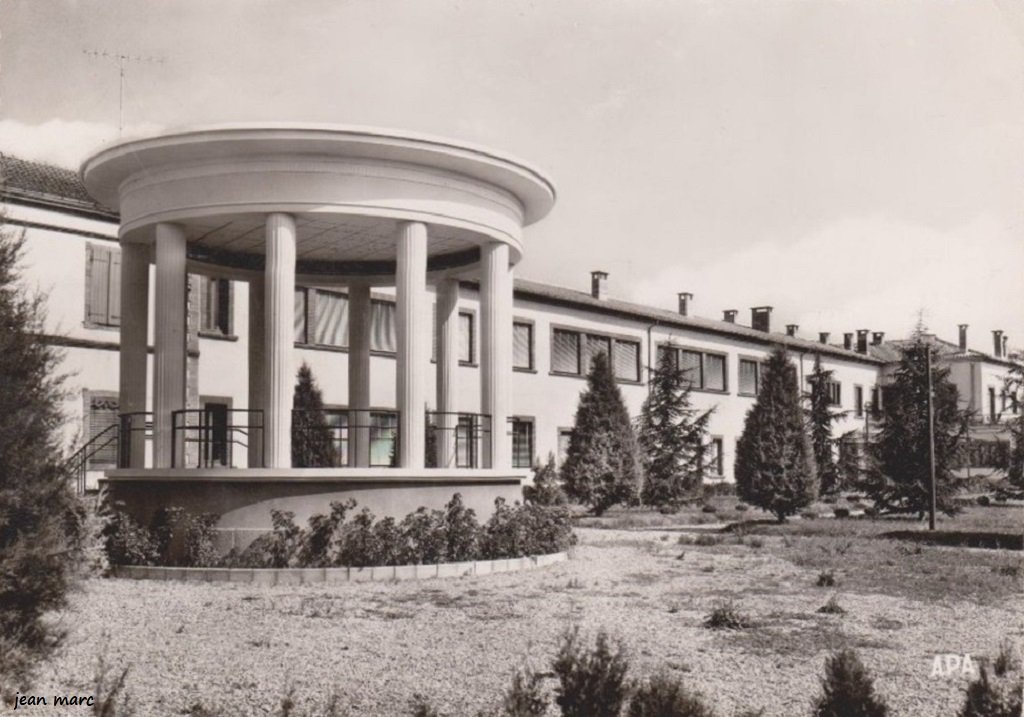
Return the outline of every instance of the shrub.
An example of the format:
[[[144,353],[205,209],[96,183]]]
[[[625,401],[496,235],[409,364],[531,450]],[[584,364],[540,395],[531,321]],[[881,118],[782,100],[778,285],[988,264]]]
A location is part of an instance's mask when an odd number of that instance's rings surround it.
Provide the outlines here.
[[[745,540],[745,544],[749,547],[756,549],[763,548],[765,543],[763,539],[756,537],[751,537]]]
[[[713,717],[714,711],[704,703],[700,697],[689,692],[681,681],[662,674],[653,677],[637,689],[632,698],[627,713],[628,717]]]
[[[743,503],[739,503],[735,506],[734,510],[737,512],[746,512],[749,508],[749,506]]]
[[[291,565],[302,544],[302,530],[294,522],[294,513],[290,511],[282,511],[271,509],[272,532],[259,537],[251,543],[239,557],[241,566],[259,568],[285,568]]]
[[[1016,669],[1018,662],[1012,642],[1004,641],[1000,646],[999,652],[993,662],[993,670],[996,676],[1001,677]]]
[[[841,519],[850,518],[850,511],[848,508],[838,507],[833,511],[836,518]]]
[[[711,629],[744,629],[753,627],[753,623],[746,616],[742,615],[731,601],[717,604],[705,620],[704,627]]]
[[[706,504],[702,506],[701,511],[704,513],[716,513],[717,511],[716,507],[710,504]]]
[[[714,546],[719,544],[719,539],[717,536],[707,533],[701,533],[694,539],[694,544],[698,546]]]
[[[805,510],[800,514],[803,519],[812,520],[817,519],[818,515],[815,511],[811,510]]]
[[[495,501],[496,510],[484,528],[484,534],[482,538],[482,553],[488,559],[510,558],[521,554],[521,549],[527,538],[523,521],[518,519],[514,512],[501,497]]]
[[[818,613],[827,614],[832,614],[841,615],[846,613],[846,610],[840,606],[837,598],[834,594],[828,601],[828,602],[817,610]]]
[[[819,573],[816,584],[819,587],[833,587],[836,583],[834,572],[830,570],[828,571],[823,571]]]
[[[357,502],[351,498],[346,501],[331,501],[329,515],[316,514],[311,516],[308,522],[308,527],[303,534],[296,561],[304,567],[326,567],[336,563],[336,543],[348,512],[355,508]]]
[[[598,633],[594,650],[587,650],[580,645],[578,627],[566,633],[552,668],[559,680],[557,702],[564,717],[618,717],[629,692],[625,678],[629,663],[621,644],[613,653],[607,635],[603,631]]]
[[[1022,713],[1022,700],[1021,696],[1024,685],[1001,685],[997,682],[990,680],[986,666],[981,666],[978,679],[972,681],[967,688],[964,703],[956,717],[1019,717]]]
[[[219,514],[211,513],[207,513],[197,516],[187,515],[183,522],[183,533],[184,547],[182,561],[185,566],[192,567],[212,567],[219,564],[220,559],[215,547],[216,525],[220,518]]]
[[[446,550],[445,554],[448,561],[456,562],[472,560],[477,557],[480,528],[476,518],[475,511],[464,506],[461,495],[456,493],[445,507],[442,524],[445,535]]]
[[[547,710],[548,702],[541,689],[542,675],[527,668],[514,672],[511,686],[503,696],[501,717],[543,717]]]
[[[119,503],[114,506],[114,511],[104,530],[105,548],[109,560],[112,565],[151,565],[156,564],[161,554],[160,546],[149,529],[140,525],[130,516],[119,508],[124,505]]]
[[[401,554],[403,562],[407,564],[426,564],[444,562],[446,543],[444,533],[441,526],[442,518],[440,511],[428,512],[426,508],[421,507],[414,512],[406,516],[399,525],[402,544]]]
[[[888,710],[884,702],[875,694],[872,679],[854,651],[848,649],[831,655],[826,661],[826,672],[822,682],[822,694],[818,697],[814,706],[813,717],[887,717]]]
[[[991,504],[991,498],[987,495],[981,495],[975,500],[979,506],[986,507]]]
[[[402,534],[396,521],[390,517],[386,517],[377,522],[373,528],[374,534],[373,538],[379,547],[379,553],[380,565],[398,565],[404,563],[403,544]]]
[[[377,565],[383,565],[382,556],[387,553],[378,542],[374,529],[374,514],[365,506],[344,528],[340,540],[338,550],[338,564],[353,567],[367,567]]]
[[[563,505],[567,504],[567,498],[560,484],[554,454],[549,452],[546,463],[542,466],[536,466],[532,485],[524,486],[523,490],[524,502],[532,504],[550,506]]]

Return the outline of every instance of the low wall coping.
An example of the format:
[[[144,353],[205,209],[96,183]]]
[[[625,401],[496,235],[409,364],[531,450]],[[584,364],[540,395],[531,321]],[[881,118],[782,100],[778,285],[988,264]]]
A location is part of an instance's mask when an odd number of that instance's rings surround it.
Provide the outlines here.
[[[526,479],[529,472],[525,470],[463,469],[341,468],[164,468],[135,469],[126,468],[106,470],[106,480],[113,482],[133,482],[137,481],[154,482],[217,482],[236,483],[255,482],[260,483],[276,481],[306,483],[377,483],[381,484],[438,483],[443,484],[520,483]]]
[[[503,559],[419,565],[356,567],[303,568],[215,568],[148,566],[115,566],[112,573],[115,577],[139,580],[177,580],[189,582],[218,582],[267,585],[327,584],[370,581],[416,580],[438,578],[481,576],[504,572],[515,572],[541,567],[569,560],[567,551],[550,554]]]

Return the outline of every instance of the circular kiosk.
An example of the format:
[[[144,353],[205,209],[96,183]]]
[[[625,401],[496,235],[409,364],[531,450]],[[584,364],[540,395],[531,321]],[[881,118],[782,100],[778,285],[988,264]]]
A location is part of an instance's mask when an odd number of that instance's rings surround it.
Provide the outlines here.
[[[80,170],[85,186],[96,200],[120,213],[121,277],[120,405],[122,413],[118,468],[107,473],[106,489],[141,522],[166,505],[220,514],[221,547],[241,546],[271,527],[270,509],[293,510],[298,520],[327,511],[330,501],[350,497],[381,515],[402,516],[420,506],[440,507],[457,491],[482,517],[491,514],[494,498],[519,499],[524,472],[512,469],[509,430],[512,344],[512,269],[523,254],[522,228],[545,217],[555,202],[555,188],[543,173],[518,160],[478,147],[409,133],[358,127],[306,125],[235,125],[193,129],[116,143],[87,159]],[[293,467],[292,441],[310,421],[292,411],[295,377],[294,322],[297,284],[342,287],[347,292],[348,326],[347,368],[340,357],[338,375],[320,376],[321,382],[347,381],[348,403],[344,424],[333,429],[346,446],[346,465]],[[248,404],[213,418],[187,403],[188,273],[246,281],[249,285]],[[395,287],[395,409],[384,417],[371,411],[371,286]],[[480,412],[465,419],[457,392],[459,279],[480,281]],[[246,447],[226,465],[210,461],[207,439],[213,430]],[[152,391],[148,398],[149,264],[155,264]],[[479,445],[473,467],[456,467],[456,442],[464,439]],[[388,466],[373,465],[382,441],[390,441]],[[437,436],[434,461],[426,457],[428,428]],[[431,363],[431,321],[437,322],[436,367]],[[427,401],[428,371],[436,371],[436,397]],[[432,317],[428,283],[436,287],[436,316]]]

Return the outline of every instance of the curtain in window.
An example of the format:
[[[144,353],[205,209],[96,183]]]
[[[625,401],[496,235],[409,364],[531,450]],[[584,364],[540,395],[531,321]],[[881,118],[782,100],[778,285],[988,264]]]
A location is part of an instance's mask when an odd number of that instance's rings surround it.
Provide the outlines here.
[[[460,313],[458,318],[459,320],[459,361],[468,363],[472,363],[474,359],[473,352],[474,341],[473,330],[473,314]]]
[[[639,355],[640,347],[638,342],[616,341],[614,346],[613,367],[615,378],[634,382],[639,380]]]
[[[317,290],[315,294],[315,320],[314,343],[321,345],[343,347],[348,345],[348,301],[346,296],[340,294]]]
[[[513,328],[513,368],[533,369],[532,353],[532,324],[514,323]]]
[[[374,300],[371,304],[371,350],[392,353],[396,351],[395,315],[395,307],[393,303]]]
[[[533,421],[514,420],[512,424],[512,468],[531,468],[533,463]]]
[[[392,457],[395,457],[398,420],[398,415],[391,413],[375,413],[371,413],[370,442],[370,466],[386,466],[392,465]]]
[[[348,414],[347,410],[326,409],[325,414],[326,423],[330,428],[335,461],[332,465],[339,466],[347,466],[349,461],[348,454],[349,439],[348,422]]]
[[[703,387],[703,382],[701,356],[699,352],[684,350],[680,350],[677,357],[679,368],[684,371],[685,376],[692,386],[699,388]]]
[[[599,353],[604,353],[607,359],[611,361],[611,340],[607,337],[588,335],[585,338],[582,371],[589,372],[591,368],[593,360]]]
[[[552,359],[552,371],[575,374],[580,373],[579,356],[579,333],[555,329],[553,333]]]
[[[299,343],[303,344],[308,343],[307,338],[307,323],[306,319],[307,315],[307,290],[304,288],[296,288],[295,292],[294,309],[294,340]]]
[[[725,357],[711,354],[704,354],[704,388],[711,390],[725,390],[726,386],[726,366]]]
[[[758,385],[758,363],[755,361],[741,359],[739,363],[739,393],[752,395],[757,393]]]

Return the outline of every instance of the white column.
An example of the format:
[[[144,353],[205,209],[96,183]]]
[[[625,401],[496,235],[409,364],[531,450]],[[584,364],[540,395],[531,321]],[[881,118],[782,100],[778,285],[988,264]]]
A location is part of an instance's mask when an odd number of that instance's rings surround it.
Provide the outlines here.
[[[266,220],[265,315],[265,339],[264,372],[265,381],[264,452],[267,467],[280,468],[291,468],[291,425],[295,377],[292,357],[294,344],[294,302],[296,246],[296,230],[294,217],[283,213],[270,213]]]
[[[437,341],[436,374],[436,406],[439,414],[436,419],[437,433],[436,439],[438,468],[452,468],[456,462],[455,439],[455,429],[457,425],[456,373],[458,364],[459,320],[458,302],[459,296],[459,284],[457,279],[445,279],[437,285],[436,325]]]
[[[371,308],[370,287],[365,284],[350,284],[348,298],[349,324],[348,361],[349,431],[349,465],[353,467],[368,467],[370,462],[369,424],[370,420],[370,382]]]
[[[510,414],[510,381],[511,377],[513,280],[509,260],[509,250],[506,244],[496,242],[485,245],[481,251],[481,384],[482,412],[491,416],[490,441],[485,441],[484,454],[486,467],[505,470],[511,468],[511,443],[508,433],[508,418]]]
[[[147,386],[149,271],[151,248],[148,244],[124,243],[121,247],[120,301],[121,313],[119,355],[119,413],[141,414],[146,411]],[[131,430],[130,435],[121,435],[121,441],[126,442],[128,462],[126,467],[145,468],[145,415],[133,415],[127,425]]]
[[[266,411],[264,393],[266,384],[264,362],[266,348],[265,335],[265,296],[264,277],[260,276],[249,281],[248,316],[248,408],[252,411]],[[248,432],[248,467],[263,467],[263,430],[250,428]],[[247,420],[250,426],[259,424],[260,420],[257,414],[251,412]]]
[[[423,468],[425,463],[425,375],[429,359],[429,338],[425,330],[429,325],[425,319],[428,302],[426,294],[427,226],[417,222],[400,223],[397,240],[396,298],[397,358],[396,392],[399,414],[399,468]]]
[[[160,222],[156,227],[155,246],[156,279],[155,294],[155,339],[153,408],[154,412],[154,465],[159,468],[171,467],[178,447],[173,445],[172,412],[186,408],[186,238],[182,226]]]

